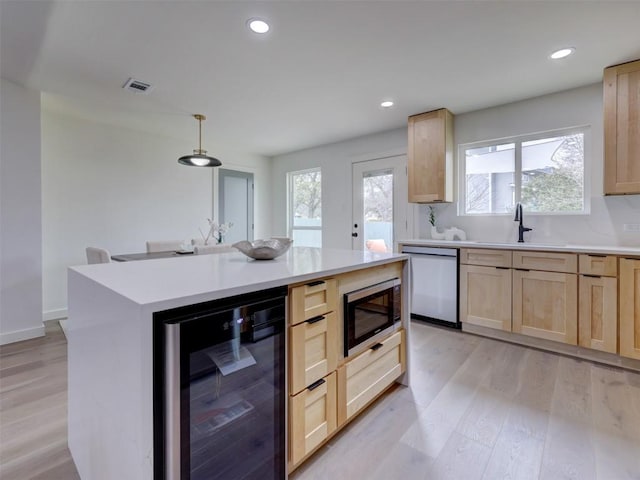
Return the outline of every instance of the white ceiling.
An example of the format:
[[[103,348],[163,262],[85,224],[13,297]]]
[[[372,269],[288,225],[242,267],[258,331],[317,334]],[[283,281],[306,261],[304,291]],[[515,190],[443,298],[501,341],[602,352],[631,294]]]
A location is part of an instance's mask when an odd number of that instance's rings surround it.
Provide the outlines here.
[[[108,122],[185,138],[185,149],[196,147],[197,125],[188,115],[201,112],[209,116],[203,127],[203,146],[215,156],[216,147],[269,156],[403,126],[408,115],[444,106],[456,114],[601,81],[603,67],[640,58],[640,2],[602,1],[439,1],[191,1],[187,0],[25,1],[0,0],[0,74],[6,79],[46,92],[45,105]],[[136,95],[120,88],[130,76],[156,86],[149,96]],[[263,37],[250,33],[244,24],[249,17],[265,17],[273,29]],[[548,60],[549,53],[563,46],[576,46],[576,54],[559,61]],[[393,99],[397,106],[386,111],[377,106],[384,99]]]

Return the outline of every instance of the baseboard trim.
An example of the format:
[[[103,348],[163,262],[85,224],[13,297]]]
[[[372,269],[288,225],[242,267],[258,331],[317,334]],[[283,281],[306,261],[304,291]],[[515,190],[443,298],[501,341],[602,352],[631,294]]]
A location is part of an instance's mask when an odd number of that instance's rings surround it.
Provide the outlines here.
[[[43,314],[43,321],[57,320],[67,318],[68,316],[68,311],[65,307],[64,309],[60,309],[44,311]]]
[[[4,345],[21,341],[28,340],[34,338],[41,337],[45,335],[45,330],[44,325],[40,325],[42,326],[27,329],[19,330],[11,332],[5,333],[0,334],[0,345]]]
[[[462,330],[465,332],[492,338],[529,347],[553,352],[559,354],[573,357],[578,359],[590,361],[640,372],[640,361],[613,354],[590,349],[574,345],[565,344],[553,341],[495,329],[462,322]]]

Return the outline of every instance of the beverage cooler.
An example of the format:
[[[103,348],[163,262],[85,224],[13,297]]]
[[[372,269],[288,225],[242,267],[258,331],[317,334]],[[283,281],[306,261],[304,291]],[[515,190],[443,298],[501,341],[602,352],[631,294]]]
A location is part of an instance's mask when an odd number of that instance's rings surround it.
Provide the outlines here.
[[[286,286],[264,291],[156,313],[154,317],[154,478],[158,480],[228,480],[241,479],[280,480],[286,478],[285,422],[286,406],[285,334]]]

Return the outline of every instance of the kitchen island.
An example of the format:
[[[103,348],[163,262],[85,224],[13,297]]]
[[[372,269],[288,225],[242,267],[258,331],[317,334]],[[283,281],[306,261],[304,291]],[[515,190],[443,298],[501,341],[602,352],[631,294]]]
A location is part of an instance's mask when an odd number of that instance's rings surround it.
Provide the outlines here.
[[[324,441],[368,405],[392,381],[408,382],[405,344],[409,335],[408,313],[409,267],[404,255],[345,250],[294,247],[283,256],[271,261],[253,261],[238,253],[197,256],[114,264],[90,265],[70,268],[68,275],[69,306],[68,337],[69,395],[69,447],[82,479],[154,478],[154,313],[243,295],[283,286],[289,289],[289,316],[293,318],[295,292],[315,292],[313,285],[326,279],[328,285],[335,285],[335,296],[397,276],[401,281],[402,314],[398,330],[389,341],[374,344],[374,353],[365,352],[353,358],[340,354],[327,378],[337,379],[337,428],[327,430]],[[289,447],[289,471],[298,465],[323,443],[308,437],[302,452],[296,451],[294,461]],[[363,382],[360,373],[382,375],[372,384],[356,394],[349,390]],[[337,334],[326,336],[341,343],[342,297],[335,308]],[[290,390],[290,405],[295,406],[299,397]],[[398,365],[388,365],[394,355],[399,356]],[[340,351],[338,344],[331,347]]]

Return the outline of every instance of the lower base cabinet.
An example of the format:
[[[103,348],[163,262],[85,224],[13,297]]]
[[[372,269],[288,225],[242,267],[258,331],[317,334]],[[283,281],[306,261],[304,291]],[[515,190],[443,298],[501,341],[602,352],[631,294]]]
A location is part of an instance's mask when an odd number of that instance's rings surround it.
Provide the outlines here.
[[[460,318],[462,322],[505,331],[512,331],[512,322],[511,302],[512,296],[512,274],[511,269],[503,267],[466,265],[460,265]]]
[[[617,278],[613,277],[579,276],[579,346],[611,353],[617,353],[618,330],[617,325]]]
[[[640,259],[621,258],[620,264],[620,355],[631,358],[640,360]]]
[[[534,271],[513,269],[513,332],[577,346],[577,275],[573,274],[544,271]]]
[[[298,467],[306,457],[324,443],[338,429],[359,413],[380,394],[389,387],[406,371],[405,348],[406,342],[404,329],[400,329],[379,343],[340,366],[337,370],[326,376],[290,398],[289,402],[289,473]]]
[[[322,443],[334,432],[337,426],[337,410],[336,406],[337,396],[336,371],[308,387],[296,395],[290,398],[290,436],[289,440],[290,450],[290,463],[295,465],[309,453]]]
[[[394,382],[405,370],[405,350],[404,330],[400,330],[383,341],[375,345],[338,369],[339,380],[338,417],[338,424],[341,425],[354,416]]]

